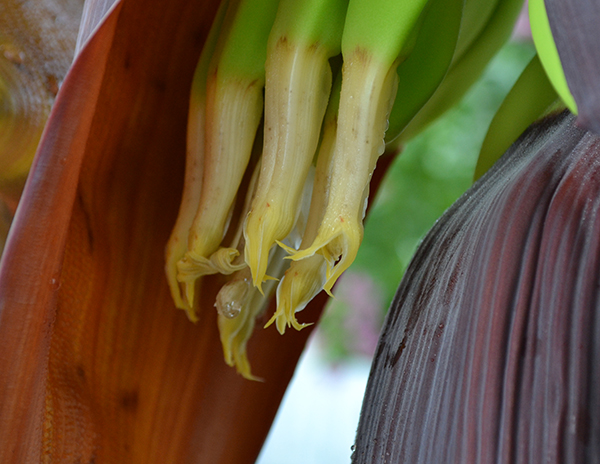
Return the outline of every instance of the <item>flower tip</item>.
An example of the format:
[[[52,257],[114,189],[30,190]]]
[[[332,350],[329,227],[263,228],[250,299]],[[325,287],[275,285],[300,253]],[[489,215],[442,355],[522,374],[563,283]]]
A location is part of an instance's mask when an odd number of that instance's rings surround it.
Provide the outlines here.
[[[283,278],[277,290],[277,308],[275,313],[268,324],[276,321],[278,330],[282,335],[285,331],[285,328],[290,326],[299,331],[311,324],[302,324],[298,322],[295,316],[296,312],[301,311],[320,291],[325,281],[327,261],[320,255],[315,255],[310,258],[299,262],[293,262]]]
[[[263,327],[263,329],[267,329],[269,327],[275,322],[277,318],[277,314],[273,314],[273,315],[269,320]]]
[[[187,312],[186,313],[189,321],[195,324],[198,323],[199,319],[196,314],[195,311],[192,310]]]
[[[250,364],[248,360],[247,355],[244,353],[235,361],[236,369],[239,374],[246,379],[252,381],[260,382],[264,382],[264,379],[256,376],[252,374]]]
[[[358,246],[354,247],[350,247],[344,246],[344,252],[340,259],[332,268],[328,265],[327,274],[327,279],[323,287],[323,288],[329,296],[334,297],[332,293],[332,289],[338,279],[350,266],[353,262],[357,254]]]
[[[192,289],[188,293],[186,288],[182,289],[180,283],[176,281],[176,286],[175,290],[170,284],[171,293],[175,307],[188,313],[193,313],[192,305],[188,303],[188,296],[192,298],[194,297],[194,290]],[[184,292],[185,296],[181,293]]]
[[[282,241],[278,240],[277,240],[275,241],[278,246],[283,249],[291,255],[292,255],[298,252],[299,251],[285,244]],[[284,257],[284,259],[291,259],[291,256],[286,256],[288,257]]]
[[[172,299],[176,308],[183,310],[187,310],[188,306],[182,294],[182,290],[181,285],[177,278],[176,267],[175,269],[171,268],[172,269],[167,269],[167,280]]]
[[[334,282],[329,285],[327,282],[324,286],[323,289],[327,294],[329,297],[335,299],[335,295],[332,292],[332,288],[335,282]]]
[[[281,239],[288,235],[291,227],[289,218],[274,205],[267,203],[256,206],[249,212],[245,222],[243,231],[245,242],[244,256],[246,262],[250,268],[254,284],[262,293],[261,286],[265,280],[270,280],[266,273],[271,253],[273,246],[277,243],[285,250],[294,252],[296,251],[281,243]]]
[[[289,256],[286,258],[295,262],[298,261],[308,258],[312,256],[318,251],[319,247],[314,245],[308,248],[296,251],[295,251]]]
[[[249,235],[246,239],[246,244],[244,252],[245,254],[245,260],[251,272],[252,280],[254,285],[263,296],[264,292],[262,286],[263,281],[267,280],[266,271],[268,263],[268,253],[263,253],[263,242],[261,238],[253,239]]]
[[[248,380],[260,382],[264,382],[265,380],[252,374],[250,363],[245,350],[241,351],[239,346],[223,345],[223,353],[226,364],[231,367],[235,367],[237,372],[243,377]]]
[[[190,306],[186,306],[185,308],[179,308],[184,310],[190,322],[194,323],[198,323],[199,319],[194,308]]]
[[[261,280],[257,281],[253,274],[252,278],[253,284],[262,296],[264,297],[265,295],[264,291],[262,287],[262,283],[269,281],[279,281],[279,279],[275,277],[270,276],[265,273],[264,275],[263,273]]]
[[[193,260],[187,254],[177,262],[177,281],[184,286],[184,296],[183,300],[184,310],[193,307],[195,295],[195,288],[196,282],[200,275],[197,267]]]
[[[286,334],[285,333],[286,328],[290,326],[290,324],[286,319],[284,316],[283,318],[281,314],[277,316],[273,316],[276,318],[276,327],[281,336],[282,335]]]

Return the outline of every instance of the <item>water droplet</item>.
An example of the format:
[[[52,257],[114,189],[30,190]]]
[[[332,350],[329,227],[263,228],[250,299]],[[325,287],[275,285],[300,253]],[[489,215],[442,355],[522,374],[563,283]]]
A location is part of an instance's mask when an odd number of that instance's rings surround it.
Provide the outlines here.
[[[217,295],[215,306],[219,314],[229,319],[233,319],[239,315],[243,307],[250,284],[246,279],[242,280],[234,280],[229,282],[223,286]]]

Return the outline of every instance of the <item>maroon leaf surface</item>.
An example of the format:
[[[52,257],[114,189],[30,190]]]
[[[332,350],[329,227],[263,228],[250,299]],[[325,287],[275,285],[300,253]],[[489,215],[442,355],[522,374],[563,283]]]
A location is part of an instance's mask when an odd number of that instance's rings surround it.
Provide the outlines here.
[[[80,57],[63,86],[61,96],[57,99],[50,122],[56,128],[48,132],[42,142],[14,222],[8,245],[2,257],[0,272],[0,397],[0,461],[8,463],[39,462],[44,420],[44,401],[52,323],[54,319],[62,258],[83,153],[93,117],[117,17],[116,13],[108,19],[103,30],[89,45],[87,53]]]
[[[421,244],[405,276],[386,319],[370,375],[356,439],[353,463],[483,463],[500,462],[523,463],[575,463],[600,462],[600,184],[600,138],[573,126],[574,117],[562,114],[533,125],[509,150],[502,159],[441,218]]]

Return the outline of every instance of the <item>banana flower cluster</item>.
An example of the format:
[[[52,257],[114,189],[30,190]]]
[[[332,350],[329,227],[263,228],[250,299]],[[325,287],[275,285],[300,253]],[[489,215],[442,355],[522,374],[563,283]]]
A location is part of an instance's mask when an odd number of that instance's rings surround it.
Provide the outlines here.
[[[0,463],[74,462],[123,463],[205,462],[231,464],[255,461],[312,327],[295,331],[318,319],[326,294],[352,261],[360,243],[367,199],[392,159],[381,153],[395,150],[458,101],[509,36],[523,0],[333,0],[323,1],[87,0],[82,11],[72,1],[44,0],[36,11],[31,2],[13,0],[1,5],[0,70],[0,196],[5,205],[2,218],[14,215],[0,265]],[[599,7],[583,0],[531,0],[544,19],[533,28],[539,54],[517,82],[492,123],[481,153],[478,174],[483,174],[533,121],[548,111],[559,95],[576,115],[553,116],[529,130],[498,164],[441,219],[420,247],[389,314],[376,355],[356,440],[354,462],[518,461],[595,462],[599,454],[597,287],[597,137],[583,129],[598,130],[600,46],[595,25]]]

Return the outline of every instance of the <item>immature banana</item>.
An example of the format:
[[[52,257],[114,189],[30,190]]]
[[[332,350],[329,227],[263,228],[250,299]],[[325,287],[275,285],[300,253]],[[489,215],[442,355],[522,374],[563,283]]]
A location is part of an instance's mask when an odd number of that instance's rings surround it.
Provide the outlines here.
[[[327,204],[317,235],[310,246],[293,254],[290,258],[296,261],[308,258],[319,252],[327,261],[326,281],[323,287],[328,293],[339,276],[354,260],[363,236],[363,219],[366,207],[370,179],[378,157],[382,154],[385,148],[384,137],[390,110],[395,98],[398,81],[396,70],[398,63],[405,58],[414,42],[416,30],[427,0],[404,2],[393,0],[383,0],[375,3],[367,0],[350,0],[342,40],[343,68],[337,132],[332,163],[331,180]]]
[[[386,139],[391,140],[405,127],[432,94],[443,79],[450,65],[461,52],[457,47],[463,50],[471,43],[475,34],[472,29],[480,32],[497,3],[471,0],[466,3],[462,0],[433,0],[428,3],[420,17],[414,45],[406,47],[410,52],[407,58],[400,62],[397,72],[399,77],[398,94],[390,118]],[[278,301],[277,310],[267,325],[275,322],[281,334],[288,325],[300,330],[304,326],[296,321],[294,313],[303,308],[320,290],[332,276],[332,263],[336,259],[325,251],[293,262],[278,287],[277,293]],[[317,236],[318,226],[322,222],[331,184],[333,143],[329,148],[328,140],[336,131],[336,125],[325,122],[309,221],[301,247],[302,251],[293,255],[293,259],[299,258]],[[312,214],[314,205],[320,205],[319,214]],[[337,111],[333,111],[334,115],[337,121]]]
[[[330,294],[336,280],[355,258],[363,236],[363,221],[372,173],[387,141],[408,139],[459,99],[510,34],[523,0],[266,0],[228,0],[213,31],[201,58],[194,82],[185,187],[180,216],[167,248],[167,273],[174,300],[193,319],[196,281],[200,276],[217,272],[232,275],[217,296],[218,321],[225,359],[245,377],[253,379],[246,352],[247,342],[278,278],[276,311],[266,326],[274,323],[282,334],[287,327],[305,328],[294,316],[323,288]],[[264,143],[254,180],[250,182],[249,160],[263,110],[263,85],[264,89]],[[332,87],[331,60],[342,51],[341,82]]]
[[[465,0],[462,17],[460,31],[460,36],[456,48],[454,61],[460,59],[465,52],[470,48],[473,43],[479,36],[488,23],[498,4],[501,0]]]
[[[301,196],[307,174],[316,151],[323,118],[327,105],[331,86],[332,74],[328,59],[339,53],[347,0],[281,0],[274,26],[269,38],[266,67],[264,145],[258,189],[244,228],[245,244],[245,259],[250,268],[254,283],[260,291],[265,278],[270,250],[277,240],[283,240],[290,232],[294,226]]]
[[[431,0],[424,12],[422,22],[417,35],[414,46],[409,55],[398,67],[398,86],[397,97],[392,108],[389,118],[389,125],[385,138],[386,142],[391,142],[396,138],[432,95],[443,80],[457,52],[457,45],[464,32],[464,23],[463,14],[466,9],[464,0]],[[468,0],[468,5],[472,5],[476,2],[490,4],[481,0]]]
[[[278,247],[273,247],[270,251],[268,273],[274,277],[266,280],[260,291],[253,283],[250,268],[246,267],[234,273],[229,281],[219,292],[215,303],[218,313],[219,328],[225,360],[230,366],[235,366],[239,373],[249,379],[257,380],[251,373],[246,351],[246,345],[254,329],[256,320],[268,305],[277,284],[289,262],[283,259],[286,251]],[[298,218],[293,229],[286,238],[286,242],[290,245],[296,245],[302,236],[306,234],[306,227],[312,187],[314,182],[314,169],[310,169],[300,196]],[[256,167],[249,185],[241,217],[245,217],[250,209],[250,201],[255,196],[258,182],[258,174],[261,169],[260,162]],[[239,250],[244,249],[245,243],[242,233],[242,223],[235,235],[232,246]]]
[[[205,117],[206,103],[206,84],[210,60],[215,48],[227,6],[228,1],[224,0],[217,13],[201,54],[194,76],[191,90],[187,132],[186,164],[183,194],[177,220],[166,247],[166,260],[165,269],[172,297],[177,308],[186,310],[190,319],[197,320],[192,308],[193,301],[188,302],[181,292],[180,283],[177,277],[177,263],[184,257],[187,247],[189,232],[198,208],[201,190],[204,161]]]
[[[305,308],[308,303],[322,290],[326,280],[327,261],[322,254],[316,254],[300,261],[292,261],[284,276],[277,287],[277,305],[275,313],[265,326],[265,328],[275,322],[278,331],[283,334],[286,328],[291,326],[297,330],[304,328],[308,324],[301,324],[296,320],[295,313]],[[317,162],[307,223],[302,238],[300,249],[310,246],[316,237],[327,205],[331,180],[332,157],[336,138],[338,113],[341,84],[341,74],[338,74],[333,86],[329,103],[324,119],[320,146],[318,152]],[[291,253],[297,251],[279,241],[279,245]]]
[[[523,0],[499,0],[489,20],[478,36],[461,56],[453,62],[445,78],[436,91],[400,135],[399,142],[405,142],[424,130],[427,126],[459,101],[466,92],[479,78],[489,62],[506,42],[510,36],[523,4]]]
[[[221,33],[208,71],[206,105],[204,170],[201,194],[197,211],[189,234],[188,251],[178,264],[178,280],[185,284],[187,305],[193,306],[195,283],[198,277],[208,274],[220,273],[229,274],[244,267],[245,263],[233,263],[238,253],[235,249],[220,251],[218,260],[211,259],[211,255],[217,251],[225,233],[229,214],[248,163],[259,123],[262,117],[265,70],[266,43],[275,16],[277,1],[258,2],[250,0],[232,0],[229,4]]]

